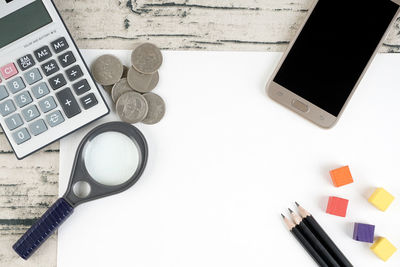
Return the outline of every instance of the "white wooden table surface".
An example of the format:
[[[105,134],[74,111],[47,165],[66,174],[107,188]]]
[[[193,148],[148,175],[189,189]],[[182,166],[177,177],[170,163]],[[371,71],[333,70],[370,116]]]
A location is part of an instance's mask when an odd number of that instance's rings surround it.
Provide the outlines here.
[[[102,0],[54,0],[79,47],[90,48],[130,49],[134,43],[141,41],[153,42],[163,49],[176,50],[244,50],[267,51],[284,51],[305,17],[312,0],[176,0],[172,1],[164,0]],[[0,132],[0,266],[24,267],[37,266],[43,267],[56,266],[56,236],[54,236],[27,262],[20,260],[10,247],[19,237],[47,208],[58,196],[58,142],[22,161],[16,160],[3,134]],[[400,52],[400,20],[398,18],[380,52],[393,53]]]

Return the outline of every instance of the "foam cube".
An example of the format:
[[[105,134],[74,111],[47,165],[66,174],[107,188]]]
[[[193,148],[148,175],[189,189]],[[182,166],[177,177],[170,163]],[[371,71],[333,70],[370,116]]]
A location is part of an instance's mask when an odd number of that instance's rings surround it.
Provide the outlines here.
[[[382,211],[386,211],[387,209],[391,204],[394,200],[396,198],[384,189],[382,188],[377,188],[373,194],[370,197],[368,201],[372,204],[378,209]]]
[[[330,196],[332,197],[329,197],[326,213],[338,216],[345,217],[346,217],[347,209],[349,200],[341,198]]]
[[[354,226],[353,239],[357,241],[371,243],[373,243],[374,239],[374,235],[375,227],[374,225],[359,223],[355,223]]]
[[[340,187],[348,184],[353,183],[353,178],[350,171],[349,166],[346,166],[336,169],[330,171],[330,175],[333,183],[335,187]]]
[[[370,248],[378,257],[384,261],[387,261],[397,250],[397,248],[385,238],[384,237],[380,237]]]

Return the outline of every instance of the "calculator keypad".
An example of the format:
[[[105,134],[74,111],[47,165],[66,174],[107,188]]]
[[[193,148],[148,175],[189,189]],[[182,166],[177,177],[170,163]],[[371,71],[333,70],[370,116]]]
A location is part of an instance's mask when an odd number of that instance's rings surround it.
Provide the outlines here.
[[[19,145],[29,140],[31,137],[29,133],[26,128],[22,128],[16,131],[12,134],[14,141]]]
[[[50,60],[50,61],[46,63],[41,65],[42,70],[46,76],[49,76],[59,71],[59,68],[57,62],[54,60]]]
[[[10,63],[0,68],[0,71],[2,75],[6,80],[18,74],[18,71],[13,63]]]
[[[66,88],[56,94],[57,97],[62,108],[64,112],[68,118],[71,118],[75,116],[81,112],[81,110],[76,100],[73,95],[71,90],[68,88]]]
[[[8,97],[9,95],[5,86],[1,85],[0,86],[0,101]]]
[[[60,124],[65,121],[63,116],[60,111],[56,111],[46,116],[47,123],[51,126],[49,127],[54,127]]]
[[[59,53],[69,48],[69,46],[64,37],[62,37],[51,43],[51,45],[52,47],[55,52],[55,53]]]
[[[94,94],[92,93],[89,94],[85,96],[80,99],[82,105],[85,110],[87,110],[94,106],[98,104],[98,102]]]
[[[47,45],[43,46],[33,52],[16,59],[15,63],[10,63],[0,68],[0,115],[4,120],[4,128],[12,132],[10,138],[14,140],[17,145],[21,145],[29,140],[46,132],[81,113],[97,105],[98,100],[94,94],[89,91],[93,90],[84,76],[82,63],[78,63],[73,51],[68,50],[69,46],[65,38],[60,38]],[[72,82],[70,88],[66,87],[67,81]]]
[[[35,105],[33,105],[28,107],[23,110],[22,109],[22,114],[25,120],[25,121],[29,122],[35,119],[40,116],[40,113],[38,109]]]
[[[63,75],[61,73],[55,76],[50,79],[49,80],[50,86],[54,89],[52,90],[56,90],[62,87],[67,83]]]
[[[40,119],[30,124],[29,125],[29,129],[31,133],[35,136],[39,135],[44,132],[48,129],[44,121],[45,120]]]
[[[39,49],[34,51],[35,56],[38,61],[41,62],[48,59],[52,56],[52,54],[48,46],[44,46],[40,48]]]
[[[73,88],[76,94],[79,96],[87,92],[91,89],[86,79],[84,79],[80,81],[74,84],[73,83]]]
[[[7,86],[11,93],[15,94],[16,93],[20,91],[26,87],[24,82],[23,81],[21,77],[18,77],[14,79],[8,82],[7,81]]]
[[[66,71],[67,76],[70,82],[74,81],[83,76],[83,73],[79,65],[76,65],[66,70]]]
[[[76,62],[76,59],[71,51],[69,51],[64,54],[58,57],[58,59],[62,67],[64,67],[64,68]]]
[[[36,68],[24,73],[24,75],[23,75],[26,81],[29,85],[33,85],[34,84],[42,79],[42,77],[38,69]]]
[[[17,114],[13,114],[13,115],[8,117],[5,121],[7,126],[9,130],[13,130],[17,128],[22,125],[23,125],[23,122],[21,116]]]
[[[28,54],[18,59],[17,62],[21,70],[24,71],[34,66],[35,64],[35,62],[32,56],[33,55]]]
[[[44,82],[41,83],[36,85],[31,88],[33,94],[36,99],[39,99],[46,95],[50,93],[49,89],[46,83]]]
[[[12,113],[16,110],[16,108],[13,101],[11,100],[7,100],[1,103],[0,104],[0,114],[4,117]]]
[[[18,107],[21,108],[29,104],[33,101],[31,97],[31,96],[28,91],[25,91],[21,93],[14,97],[14,99]]]
[[[48,111],[52,110],[57,107],[57,105],[53,97],[51,96],[50,96],[46,98],[40,101],[39,100],[39,105],[42,112],[45,113],[50,112]]]

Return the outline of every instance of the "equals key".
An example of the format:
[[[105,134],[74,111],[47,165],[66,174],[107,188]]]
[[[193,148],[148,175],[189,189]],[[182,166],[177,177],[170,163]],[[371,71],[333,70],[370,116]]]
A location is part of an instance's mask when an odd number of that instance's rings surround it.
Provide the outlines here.
[[[85,110],[87,110],[99,103],[98,102],[94,94],[92,93],[91,93],[80,99],[81,103]]]

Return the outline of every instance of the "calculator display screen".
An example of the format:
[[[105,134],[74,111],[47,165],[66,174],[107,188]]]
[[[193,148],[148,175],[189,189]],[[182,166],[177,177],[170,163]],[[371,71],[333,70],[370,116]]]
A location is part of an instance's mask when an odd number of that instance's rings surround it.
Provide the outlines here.
[[[0,19],[0,49],[5,46],[19,39],[52,22],[52,19],[41,0],[37,0],[31,3]]]

